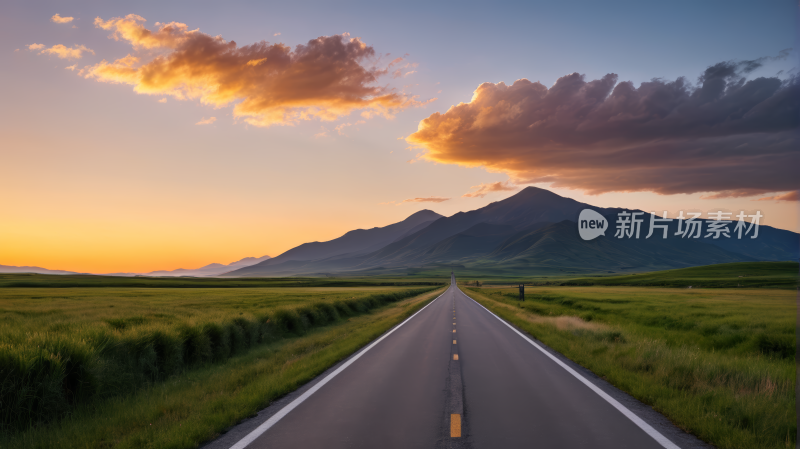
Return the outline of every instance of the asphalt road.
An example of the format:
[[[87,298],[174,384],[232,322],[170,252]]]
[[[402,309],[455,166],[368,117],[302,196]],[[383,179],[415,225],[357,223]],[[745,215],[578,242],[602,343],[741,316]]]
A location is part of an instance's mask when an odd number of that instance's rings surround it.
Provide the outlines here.
[[[553,354],[499,319],[453,286],[415,315],[338,367],[320,376],[316,382],[268,413],[258,415],[261,423],[251,423],[209,446],[235,448],[502,448],[674,448],[703,447],[702,443],[685,444],[691,437],[674,428],[661,416],[642,405],[631,407],[633,400],[620,392],[616,394],[588,377],[585,370]]]

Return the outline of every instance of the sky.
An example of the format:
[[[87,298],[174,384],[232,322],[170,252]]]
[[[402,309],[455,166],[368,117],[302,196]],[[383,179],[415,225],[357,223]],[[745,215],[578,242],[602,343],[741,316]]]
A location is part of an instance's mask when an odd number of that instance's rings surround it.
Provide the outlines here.
[[[277,255],[303,242],[331,240],[352,229],[389,225],[425,208],[445,215],[480,208],[532,184],[598,207],[619,206],[654,211],[762,211],[764,224],[798,232],[798,166],[798,5],[792,1],[754,2],[393,2],[192,2],[9,1],[0,13],[1,97],[0,114],[0,264],[99,273],[195,268],[212,262],[229,263],[248,256]]]

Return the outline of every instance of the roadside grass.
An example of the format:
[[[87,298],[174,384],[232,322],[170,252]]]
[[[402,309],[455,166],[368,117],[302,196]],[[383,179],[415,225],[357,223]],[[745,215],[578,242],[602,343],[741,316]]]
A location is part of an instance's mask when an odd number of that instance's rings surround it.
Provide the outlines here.
[[[288,337],[301,336],[313,329],[366,313],[373,309],[430,291],[437,288],[357,287],[351,288],[179,289],[78,288],[74,289],[0,289],[0,432],[15,432],[69,415],[79,406],[108,398],[132,393],[189,371],[224,363],[231,357]]]
[[[527,287],[524,302],[519,302],[517,288],[465,288],[473,299],[567,357],[662,413],[679,426],[721,449],[738,448],[795,448],[797,433],[797,420],[795,404],[795,342],[796,292],[782,290],[716,289],[712,290],[623,287]]]
[[[294,390],[359,349],[427,304],[445,289],[441,289],[376,308],[371,313],[348,318],[339,323],[314,329],[305,336],[286,338],[276,342],[259,346],[245,354],[231,358],[225,363],[190,371],[130,394],[78,406],[67,418],[10,435],[0,436],[0,448],[21,448],[193,448],[218,436],[228,428],[246,418],[250,417],[276,399]]]

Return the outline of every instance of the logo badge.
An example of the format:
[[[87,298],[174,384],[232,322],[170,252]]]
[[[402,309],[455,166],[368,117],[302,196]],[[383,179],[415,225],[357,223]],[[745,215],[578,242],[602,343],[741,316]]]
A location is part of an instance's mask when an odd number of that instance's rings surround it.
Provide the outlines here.
[[[584,240],[592,240],[602,235],[603,237],[608,227],[608,223],[606,219],[596,211],[589,209],[585,209],[580,212],[578,223],[580,237]]]

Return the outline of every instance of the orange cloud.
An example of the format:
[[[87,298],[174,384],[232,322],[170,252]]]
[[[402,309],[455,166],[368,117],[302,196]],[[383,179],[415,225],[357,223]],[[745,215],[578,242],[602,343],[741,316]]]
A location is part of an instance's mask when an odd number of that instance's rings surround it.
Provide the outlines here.
[[[635,86],[630,82],[618,82],[617,74],[609,74],[598,80],[586,81],[583,75],[575,73],[561,77],[551,88],[522,78],[511,85],[484,83],[476,89],[470,102],[454,105],[445,112],[433,114],[420,122],[416,132],[406,138],[409,143],[426,151],[422,158],[430,161],[472,167],[483,167],[492,172],[507,174],[514,183],[548,183],[553,187],[579,189],[591,194],[619,191],[649,191],[661,194],[716,193],[712,197],[751,196],[799,189],[800,181],[796,171],[800,163],[800,136],[797,119],[800,114],[800,77],[746,79],[745,75],[761,65],[761,60],[716,63],[703,72],[696,87],[683,78],[672,81],[657,79]]]
[[[51,21],[57,23],[62,23],[60,24],[72,22],[75,19],[72,17],[61,17],[58,13],[51,17]]]
[[[347,136],[344,131],[345,127],[355,126],[366,123],[364,120],[360,120],[353,123],[344,123],[339,125],[335,127],[335,129],[339,135],[342,135]]]
[[[167,98],[162,98],[157,101],[160,103],[165,103],[167,102]]]
[[[427,197],[423,198],[415,198],[407,199],[397,203],[397,205],[408,203],[417,203],[428,202],[439,203],[450,200],[452,198],[434,197]]]
[[[201,119],[200,121],[195,124],[197,125],[205,125],[212,124],[216,121],[216,117],[211,117],[207,119],[205,118]]]
[[[152,32],[143,26],[145,19],[137,15],[129,15],[123,18],[95,19],[95,26],[112,31],[111,38],[128,42],[137,50],[158,49],[158,53],[146,52],[111,62],[104,61],[86,70],[85,76],[102,82],[130,84],[138,94],[167,95],[180,99],[198,99],[202,103],[220,107],[233,104],[233,116],[256,126],[284,125],[312,119],[331,121],[361,109],[365,118],[377,115],[390,117],[394,111],[423,104],[412,98],[396,93],[376,84],[378,78],[386,74],[388,69],[367,68],[362,63],[375,60],[375,50],[358,39],[340,35],[319,37],[293,49],[283,44],[269,44],[265,41],[241,47],[234,42],[189,29],[186,24],[175,22],[157,25],[158,29]]]
[[[82,45],[76,45],[71,48],[60,44],[58,44],[43,50],[38,54],[48,54],[55,55],[61,59],[80,59],[83,55],[84,52],[95,54],[94,51]],[[28,47],[32,49],[33,45]],[[37,46],[41,44],[33,44]]]
[[[39,44],[35,43],[27,46],[28,49],[31,50],[38,50],[43,48],[46,46],[43,44]]]
[[[78,64],[73,64],[73,65],[65,67],[65,69],[67,69],[73,71],[76,69],[77,65]]]
[[[779,201],[800,201],[800,191],[793,191],[787,192],[781,195],[772,196],[770,197],[766,197],[758,199],[758,201],[766,201],[770,200]]]
[[[505,182],[497,182],[486,184],[482,183],[476,186],[472,186],[473,191],[467,193],[461,196],[463,197],[472,198],[478,197],[482,198],[486,196],[486,194],[493,192],[502,191],[513,191],[517,189],[517,186],[512,185],[507,181]]]

